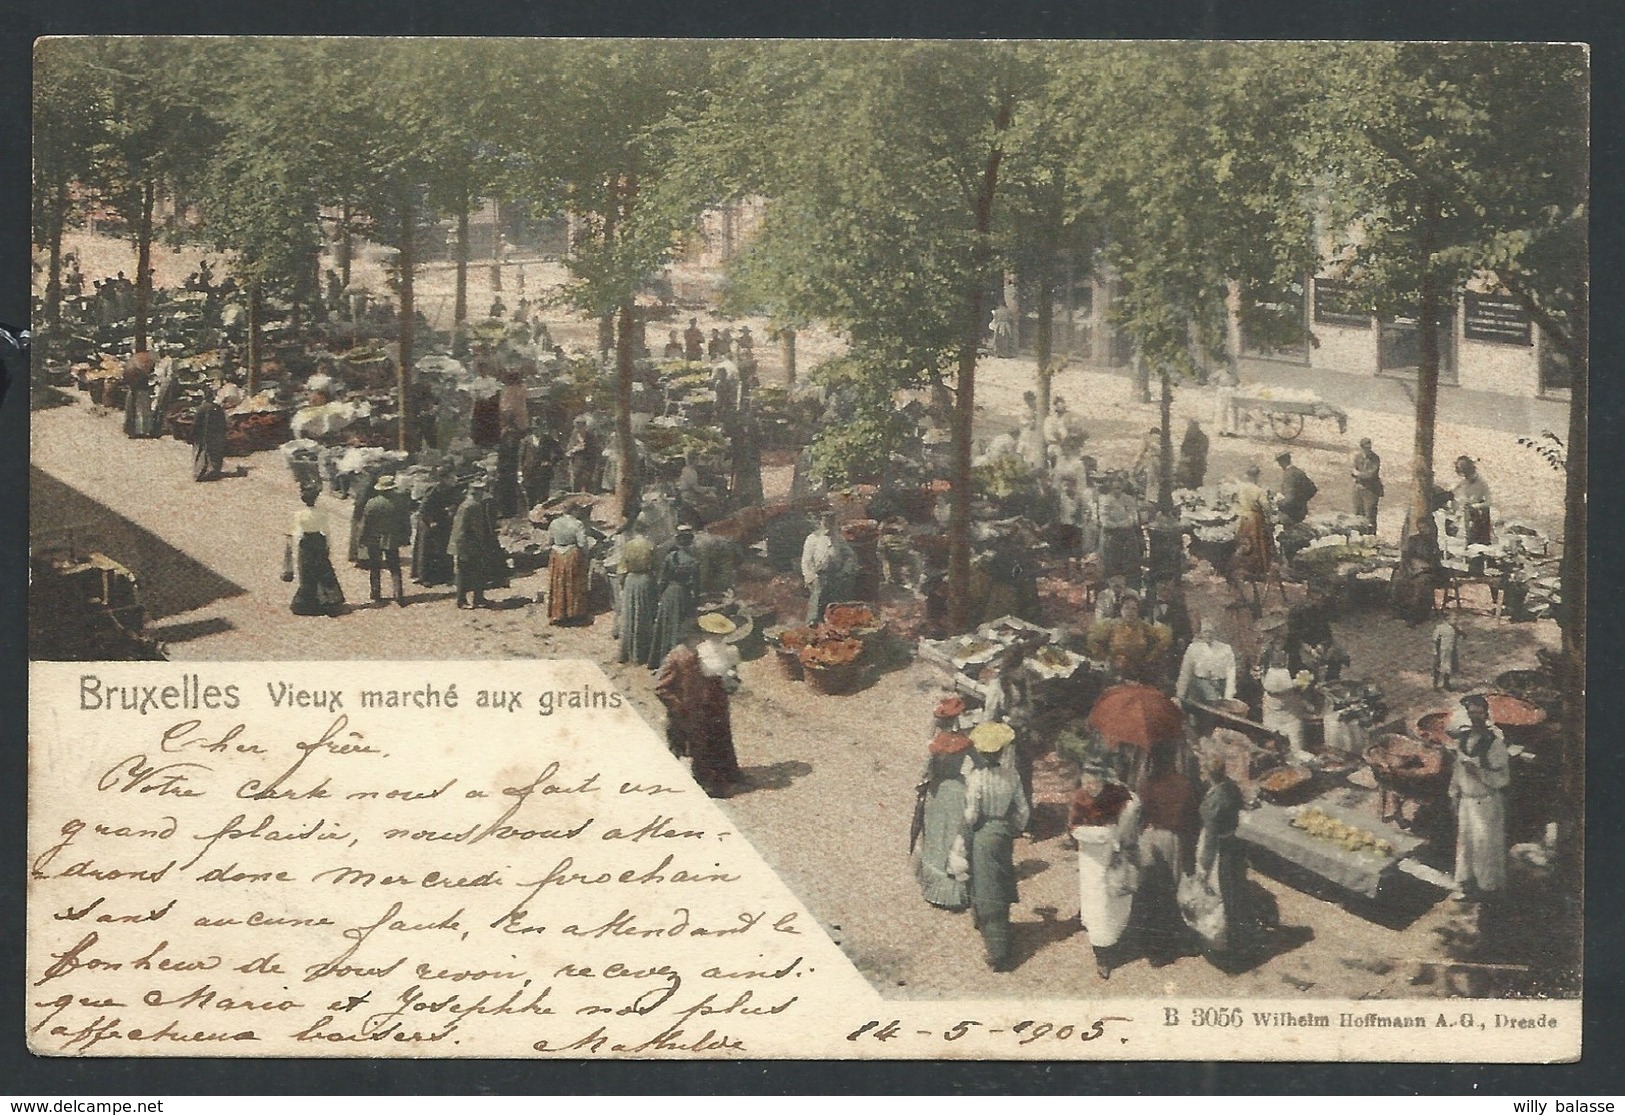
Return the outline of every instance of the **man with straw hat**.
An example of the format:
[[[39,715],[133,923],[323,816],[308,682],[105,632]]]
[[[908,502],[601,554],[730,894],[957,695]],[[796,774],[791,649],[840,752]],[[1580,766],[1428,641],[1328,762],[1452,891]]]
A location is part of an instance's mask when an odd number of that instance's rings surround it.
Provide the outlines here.
[[[667,744],[675,756],[691,759],[691,774],[710,797],[727,797],[742,780],[731,732],[730,695],[739,688],[739,651],[726,640],[737,631],[736,625],[721,613],[707,613],[688,629],[687,637],[666,655],[656,676],[655,694],[667,710]]]
[[[393,473],[383,473],[372,485],[372,494],[366,501],[360,523],[360,545],[366,550],[370,584],[370,600],[381,603],[381,574],[387,568],[391,577],[394,602],[401,607],[406,607],[399,549],[409,542],[411,531],[409,503],[397,494],[397,476]]]
[[[989,965],[995,972],[1011,971],[1015,965],[1009,910],[1018,897],[1013,857],[1013,838],[1028,825],[1030,810],[1013,759],[1014,730],[1007,724],[989,721],[977,725],[971,732],[971,761],[966,772],[966,850],[950,857],[950,870],[969,871],[969,896],[978,928],[984,940]]]

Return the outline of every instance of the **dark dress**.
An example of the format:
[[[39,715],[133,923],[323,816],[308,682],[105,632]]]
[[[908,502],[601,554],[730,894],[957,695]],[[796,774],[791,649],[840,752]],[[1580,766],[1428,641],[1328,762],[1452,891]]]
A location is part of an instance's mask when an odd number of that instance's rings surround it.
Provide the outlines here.
[[[650,669],[657,669],[666,656],[681,642],[687,622],[694,617],[696,608],[695,589],[698,577],[698,562],[690,550],[679,547],[672,550],[663,562],[659,579],[659,600],[655,615],[648,656],[646,662]]]
[[[304,533],[298,537],[295,549],[296,569],[296,590],[290,606],[292,613],[301,616],[324,615],[336,615],[344,602],[344,596],[331,562],[326,534]]]
[[[1244,844],[1236,833],[1244,802],[1240,789],[1233,781],[1226,779],[1212,785],[1199,806],[1202,825],[1196,864],[1197,875],[1210,877],[1215,883],[1222,903],[1226,929],[1225,951],[1232,953],[1245,952],[1251,940],[1251,916],[1247,901],[1247,857]]]
[[[667,732],[668,745],[674,755],[691,758],[691,770],[696,782],[710,795],[715,796],[740,780],[740,772],[732,736],[728,688],[724,678],[706,676],[699,654],[693,647],[680,643],[662,660],[656,680],[655,694],[668,711]]]
[[[420,585],[431,586],[449,583],[454,579],[453,560],[448,551],[452,527],[458,503],[458,495],[455,488],[447,484],[436,484],[425,496],[417,511],[410,570],[411,580]]]
[[[192,436],[193,452],[193,474],[195,482],[220,478],[223,469],[227,428],[226,412],[214,399],[207,399],[195,410]]]

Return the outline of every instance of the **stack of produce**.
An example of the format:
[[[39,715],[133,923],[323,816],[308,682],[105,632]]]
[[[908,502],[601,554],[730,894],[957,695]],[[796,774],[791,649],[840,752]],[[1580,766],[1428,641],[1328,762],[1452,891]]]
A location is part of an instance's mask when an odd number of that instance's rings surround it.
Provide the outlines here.
[[[1291,819],[1292,826],[1351,853],[1392,859],[1396,850],[1391,842],[1373,833],[1334,818],[1319,808],[1305,807],[1294,812]]]

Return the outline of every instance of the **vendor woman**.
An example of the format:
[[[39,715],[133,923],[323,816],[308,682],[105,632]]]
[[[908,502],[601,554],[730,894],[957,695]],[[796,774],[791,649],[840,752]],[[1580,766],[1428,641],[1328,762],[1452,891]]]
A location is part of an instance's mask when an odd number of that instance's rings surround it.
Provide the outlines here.
[[[551,548],[549,559],[548,614],[551,625],[569,625],[590,621],[588,552],[591,546],[591,540],[585,525],[574,513],[573,507],[566,507],[549,525],[548,532]]]
[[[957,730],[959,717],[966,711],[962,698],[952,695],[944,697],[934,709],[933,733],[928,745],[928,756],[918,789],[920,853],[915,870],[927,903],[950,910],[963,910],[969,903],[968,864],[954,858],[954,847],[967,847],[965,769],[971,744],[970,738]]]

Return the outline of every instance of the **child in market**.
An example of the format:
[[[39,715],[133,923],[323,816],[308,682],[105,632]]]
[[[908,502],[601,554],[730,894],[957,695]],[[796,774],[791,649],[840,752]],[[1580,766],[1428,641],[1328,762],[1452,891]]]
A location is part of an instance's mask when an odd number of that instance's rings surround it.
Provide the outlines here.
[[[1451,691],[1453,675],[1459,672],[1459,654],[1462,637],[1460,629],[1452,618],[1447,615],[1441,618],[1433,632],[1433,687]]]

